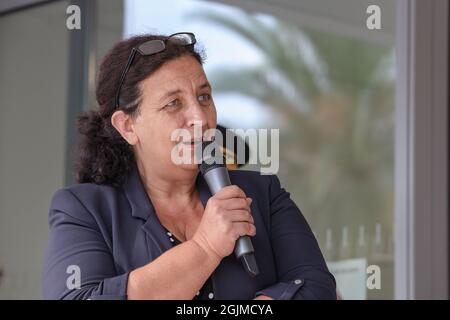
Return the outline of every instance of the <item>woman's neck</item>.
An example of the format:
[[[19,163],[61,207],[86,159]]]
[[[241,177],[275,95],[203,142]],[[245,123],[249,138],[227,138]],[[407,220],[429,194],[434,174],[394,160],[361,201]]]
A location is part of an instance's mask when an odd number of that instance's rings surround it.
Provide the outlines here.
[[[177,203],[190,201],[196,197],[196,180],[198,172],[189,170],[180,170],[176,173],[171,170],[157,170],[138,163],[138,168],[140,176],[149,197],[154,201],[169,201],[171,202],[176,201]],[[168,174],[167,171],[171,171]]]
[[[138,168],[142,181],[160,222],[165,227],[173,233],[181,242],[191,238],[197,227],[200,222],[204,209],[200,199],[199,194],[196,188],[196,178],[199,171],[179,170],[182,172],[174,172],[174,170],[154,170],[143,165],[138,164]],[[161,173],[170,171],[170,176]]]

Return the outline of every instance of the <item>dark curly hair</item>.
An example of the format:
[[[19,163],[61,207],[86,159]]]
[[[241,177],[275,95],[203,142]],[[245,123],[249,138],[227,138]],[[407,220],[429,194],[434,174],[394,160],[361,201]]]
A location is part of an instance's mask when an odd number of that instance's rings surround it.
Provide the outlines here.
[[[168,36],[158,35],[144,35],[130,38],[119,42],[106,54],[101,63],[97,80],[96,93],[96,98],[98,106],[96,110],[89,111],[78,117],[78,129],[80,136],[75,167],[76,173],[76,182],[81,183],[110,184],[117,186],[122,184],[135,162],[133,151],[131,147],[111,124],[111,116],[117,110],[122,110],[126,113],[134,116],[138,115],[141,96],[139,84],[166,63],[184,55],[189,55],[193,57],[202,65],[204,60],[204,53],[191,46],[181,46],[168,42],[165,50],[157,54],[146,56],[137,54],[127,74],[120,93],[120,98],[124,103],[116,109],[115,102],[115,97],[122,71],[133,48],[147,41],[156,39],[163,40]]]

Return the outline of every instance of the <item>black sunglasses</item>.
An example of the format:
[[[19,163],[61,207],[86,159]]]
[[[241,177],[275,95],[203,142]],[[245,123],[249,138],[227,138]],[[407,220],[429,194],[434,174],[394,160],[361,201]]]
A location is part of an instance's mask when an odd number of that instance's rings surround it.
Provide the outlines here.
[[[128,59],[127,63],[122,73],[120,80],[119,86],[116,94],[115,101],[115,107],[119,109],[120,94],[121,88],[123,85],[126,75],[130,68],[135,57],[137,52],[144,56],[148,56],[154,54],[162,52],[166,49],[166,43],[170,42],[176,45],[183,46],[192,46],[197,42],[193,33],[185,32],[179,32],[181,33],[176,33],[169,36],[163,40],[150,40],[143,43],[137,47],[133,47]]]

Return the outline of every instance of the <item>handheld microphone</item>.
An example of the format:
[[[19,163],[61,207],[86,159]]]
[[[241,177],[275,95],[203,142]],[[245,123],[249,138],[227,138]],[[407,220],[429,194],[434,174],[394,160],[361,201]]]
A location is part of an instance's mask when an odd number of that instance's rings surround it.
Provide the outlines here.
[[[231,184],[228,171],[225,165],[225,159],[221,155],[221,161],[217,161],[218,157],[212,154],[209,158],[207,154],[207,157],[201,157],[202,161],[199,165],[199,168],[210,190],[213,195],[220,191],[223,188]],[[236,242],[234,251],[235,255],[242,263],[244,268],[249,275],[253,277],[259,274],[259,270],[255,259],[253,246],[249,236],[241,236]],[[202,154],[206,147],[212,143],[211,141],[202,142]]]

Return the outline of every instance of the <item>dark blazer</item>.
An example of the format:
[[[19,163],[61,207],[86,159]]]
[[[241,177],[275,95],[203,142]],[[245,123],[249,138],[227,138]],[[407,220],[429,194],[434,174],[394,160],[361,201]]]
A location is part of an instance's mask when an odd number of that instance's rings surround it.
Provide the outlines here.
[[[124,184],[120,187],[87,183],[70,186],[57,191],[53,197],[49,213],[50,236],[44,260],[43,277],[43,297],[49,299],[127,299],[126,291],[129,272],[152,261],[172,246],[163,227],[160,223],[141,181],[138,171],[135,166]],[[257,233],[252,239],[260,274],[253,278],[248,275],[233,254],[223,259],[212,275],[215,299],[253,299],[255,295],[264,294],[275,299],[336,299],[336,287],[334,278],[328,271],[315,237],[300,211],[274,175],[263,175],[249,171],[230,171],[231,182],[243,189],[247,196],[253,199],[251,206]],[[201,174],[198,174],[196,184],[204,207],[211,195]],[[67,283],[73,272],[70,266],[79,266],[81,283],[80,289],[68,289]]]

